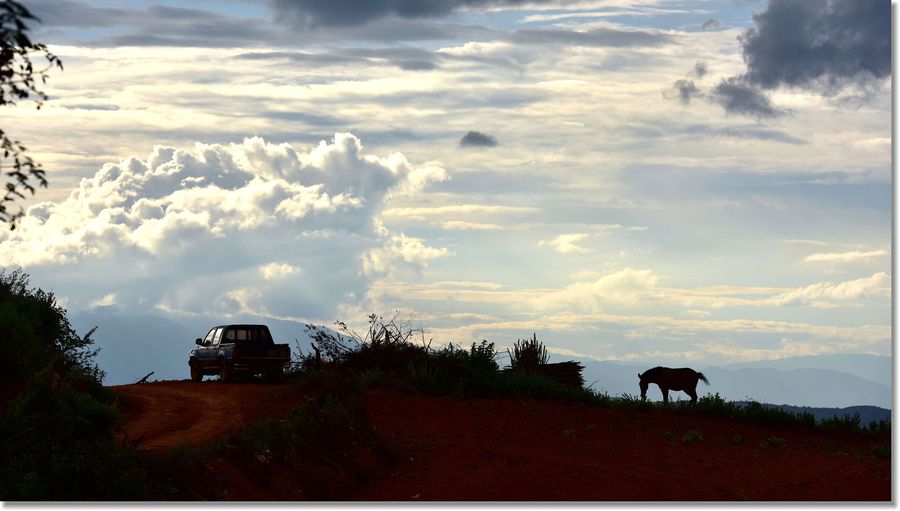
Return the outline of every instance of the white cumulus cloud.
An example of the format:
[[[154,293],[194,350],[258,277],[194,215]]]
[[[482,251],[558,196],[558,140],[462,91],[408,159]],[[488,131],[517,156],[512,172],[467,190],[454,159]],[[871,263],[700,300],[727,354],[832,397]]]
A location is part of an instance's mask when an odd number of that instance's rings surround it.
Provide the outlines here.
[[[548,241],[541,241],[537,244],[540,246],[548,246],[559,252],[564,254],[575,253],[588,253],[590,250],[577,244],[588,237],[590,235],[586,233],[574,233],[572,234],[565,234],[559,235]]]
[[[449,179],[445,170],[437,163],[412,164],[399,152],[382,157],[365,153],[361,141],[352,134],[340,133],[305,152],[286,144],[271,144],[256,136],[231,145],[196,144],[188,149],[156,146],[146,160],[133,157],[104,165],[60,203],[43,202],[30,208],[19,230],[0,232],[0,259],[7,265],[23,266],[40,282],[44,277],[77,308],[79,304],[107,304],[114,295],[116,305],[125,308],[160,308],[195,313],[267,313],[274,316],[329,317],[347,296],[362,296],[371,281],[373,259],[379,272],[391,272],[396,264],[418,267],[448,252],[428,246],[424,241],[388,231],[379,219],[392,195],[417,193],[431,182]]]

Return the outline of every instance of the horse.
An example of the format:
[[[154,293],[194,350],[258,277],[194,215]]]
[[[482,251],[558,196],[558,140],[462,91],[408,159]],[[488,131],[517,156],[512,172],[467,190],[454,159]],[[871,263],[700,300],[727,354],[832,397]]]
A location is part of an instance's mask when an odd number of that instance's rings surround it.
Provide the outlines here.
[[[661,391],[663,396],[664,403],[668,405],[668,390],[683,391],[691,397],[691,404],[696,403],[697,398],[696,389],[697,385],[700,380],[709,385],[707,378],[701,373],[689,368],[671,368],[658,366],[638,374],[640,381],[641,398],[646,400],[646,394],[648,386],[651,382],[657,384]]]

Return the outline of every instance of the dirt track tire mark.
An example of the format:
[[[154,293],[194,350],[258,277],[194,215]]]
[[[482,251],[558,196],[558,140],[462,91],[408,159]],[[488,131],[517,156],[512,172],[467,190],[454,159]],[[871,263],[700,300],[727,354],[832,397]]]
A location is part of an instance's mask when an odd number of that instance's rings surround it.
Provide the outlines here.
[[[254,384],[226,384],[214,381],[197,383],[186,380],[117,386],[111,389],[122,393],[128,400],[121,437],[125,442],[134,442],[141,450],[166,450],[182,444],[195,445],[219,438],[235,428],[264,416],[283,414],[297,404],[301,398],[290,385]]]

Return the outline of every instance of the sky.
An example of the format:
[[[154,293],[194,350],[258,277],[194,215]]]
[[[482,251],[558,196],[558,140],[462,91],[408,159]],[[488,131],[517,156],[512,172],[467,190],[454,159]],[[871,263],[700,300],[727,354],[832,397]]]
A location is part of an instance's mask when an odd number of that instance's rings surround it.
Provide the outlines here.
[[[535,333],[556,354],[608,360],[717,364],[803,355],[891,352],[891,12],[887,1],[451,0],[181,0],[40,0],[23,2],[42,20],[30,32],[63,60],[64,71],[52,71],[44,89],[50,98],[39,111],[26,104],[3,110],[2,124],[47,169],[50,188],[38,191],[17,231],[0,230],[0,262],[27,270],[34,284],[53,291],[70,313],[103,309],[171,318],[210,317],[221,323],[248,315],[330,325],[337,319],[363,326],[368,312],[401,316],[426,329],[436,345],[489,340],[503,347]]]

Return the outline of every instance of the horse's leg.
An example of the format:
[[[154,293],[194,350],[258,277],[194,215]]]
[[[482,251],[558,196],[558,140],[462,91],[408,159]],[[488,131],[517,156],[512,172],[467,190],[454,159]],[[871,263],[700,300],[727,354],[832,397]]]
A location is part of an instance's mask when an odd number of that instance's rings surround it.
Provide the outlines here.
[[[696,389],[695,388],[693,389],[686,389],[685,391],[691,398],[691,405],[693,405],[696,403],[697,399]]]
[[[665,387],[660,387],[661,391],[662,391],[663,397],[664,405],[668,405],[668,393],[669,389]]]

